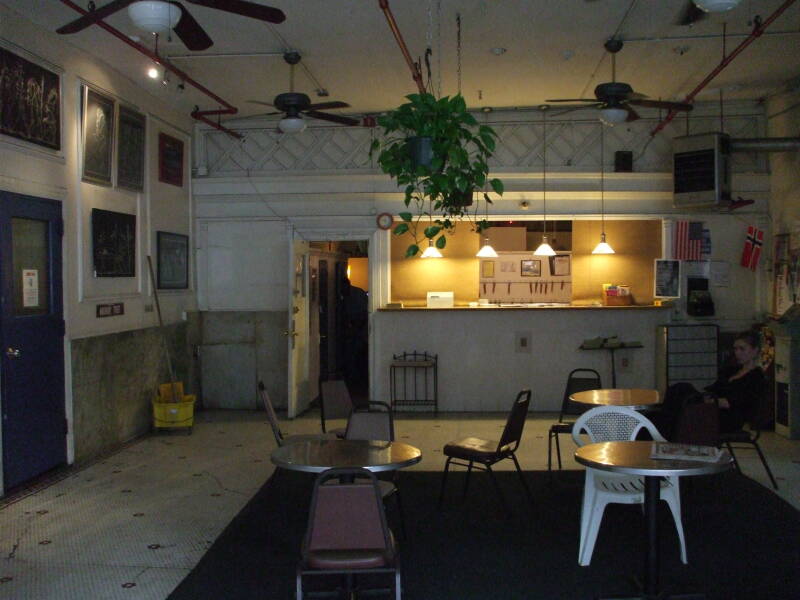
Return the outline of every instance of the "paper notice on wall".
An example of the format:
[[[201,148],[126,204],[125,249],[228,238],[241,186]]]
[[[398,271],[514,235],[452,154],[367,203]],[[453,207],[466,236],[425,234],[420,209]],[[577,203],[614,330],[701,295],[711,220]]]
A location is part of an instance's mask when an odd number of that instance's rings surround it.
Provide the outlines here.
[[[711,261],[711,275],[710,277],[712,285],[718,287],[730,287],[730,262],[726,261]]]
[[[39,281],[38,270],[34,269],[23,269],[22,272],[23,287],[22,285],[23,295],[23,307],[28,308],[34,308],[39,306]]]

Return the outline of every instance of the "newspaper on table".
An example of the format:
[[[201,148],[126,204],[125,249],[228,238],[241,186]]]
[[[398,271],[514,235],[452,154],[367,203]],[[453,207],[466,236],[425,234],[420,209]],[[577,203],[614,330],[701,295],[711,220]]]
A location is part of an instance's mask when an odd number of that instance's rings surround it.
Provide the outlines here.
[[[721,449],[710,446],[664,442],[654,442],[651,449],[650,458],[657,459],[687,460],[707,462],[717,462],[720,458],[722,453]]]

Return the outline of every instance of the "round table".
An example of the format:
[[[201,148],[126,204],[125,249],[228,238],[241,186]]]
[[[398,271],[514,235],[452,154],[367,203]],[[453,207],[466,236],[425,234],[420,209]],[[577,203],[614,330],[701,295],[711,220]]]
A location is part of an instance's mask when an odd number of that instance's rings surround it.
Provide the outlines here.
[[[658,391],[653,389],[640,389],[601,389],[577,392],[570,395],[570,400],[577,403],[593,406],[624,406],[639,410],[660,404],[661,400]]]
[[[278,467],[290,470],[318,473],[331,468],[351,468],[360,467],[375,472],[389,471],[404,468],[420,462],[422,454],[419,448],[400,442],[328,439],[313,439],[290,443],[277,448],[271,453],[271,461]]]
[[[658,589],[658,574],[659,570],[657,504],[660,493],[660,477],[669,476],[674,477],[720,473],[731,468],[732,458],[728,452],[723,452],[718,461],[710,462],[681,459],[652,459],[650,455],[654,441],[612,441],[588,444],[577,449],[574,458],[583,465],[600,470],[631,475],[642,475],[645,480],[644,506],[646,529],[646,543],[645,566],[643,582],[644,593],[633,597],[650,599],[661,598]]]

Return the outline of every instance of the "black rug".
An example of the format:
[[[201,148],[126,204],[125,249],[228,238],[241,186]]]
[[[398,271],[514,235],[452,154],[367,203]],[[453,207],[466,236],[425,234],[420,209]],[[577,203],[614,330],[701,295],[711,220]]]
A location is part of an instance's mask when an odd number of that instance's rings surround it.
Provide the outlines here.
[[[550,479],[546,472],[525,472],[537,503],[531,508],[513,471],[497,474],[513,513],[505,516],[485,473],[474,473],[466,502],[459,502],[463,472],[450,475],[449,498],[441,512],[436,509],[441,473],[406,471],[399,478],[409,537],[400,540],[403,574],[403,597],[409,600],[520,599],[590,599],[603,595],[631,593],[642,570],[643,522],[640,505],[608,505],[590,567],[580,567],[577,563],[579,521],[584,473],[564,470]],[[689,566],[680,563],[677,537],[666,504],[660,503],[661,543],[661,587],[670,592],[704,591],[710,600],[800,598],[800,512],[762,486],[735,472],[718,475],[682,479],[682,502]],[[294,597],[294,573],[305,528],[313,476],[282,471],[273,483],[265,484],[220,536],[199,563],[170,596],[170,600],[235,599],[290,599]],[[397,520],[392,504],[388,509],[390,524]]]

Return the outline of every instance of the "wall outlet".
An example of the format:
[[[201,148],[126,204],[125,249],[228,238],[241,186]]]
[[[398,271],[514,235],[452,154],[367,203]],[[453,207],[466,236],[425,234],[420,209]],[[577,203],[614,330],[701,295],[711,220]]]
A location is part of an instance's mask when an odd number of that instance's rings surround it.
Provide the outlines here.
[[[619,371],[629,371],[632,367],[632,361],[631,357],[627,356],[622,356],[619,362]]]
[[[515,352],[520,353],[531,353],[532,335],[530,331],[519,331],[515,333]]]

